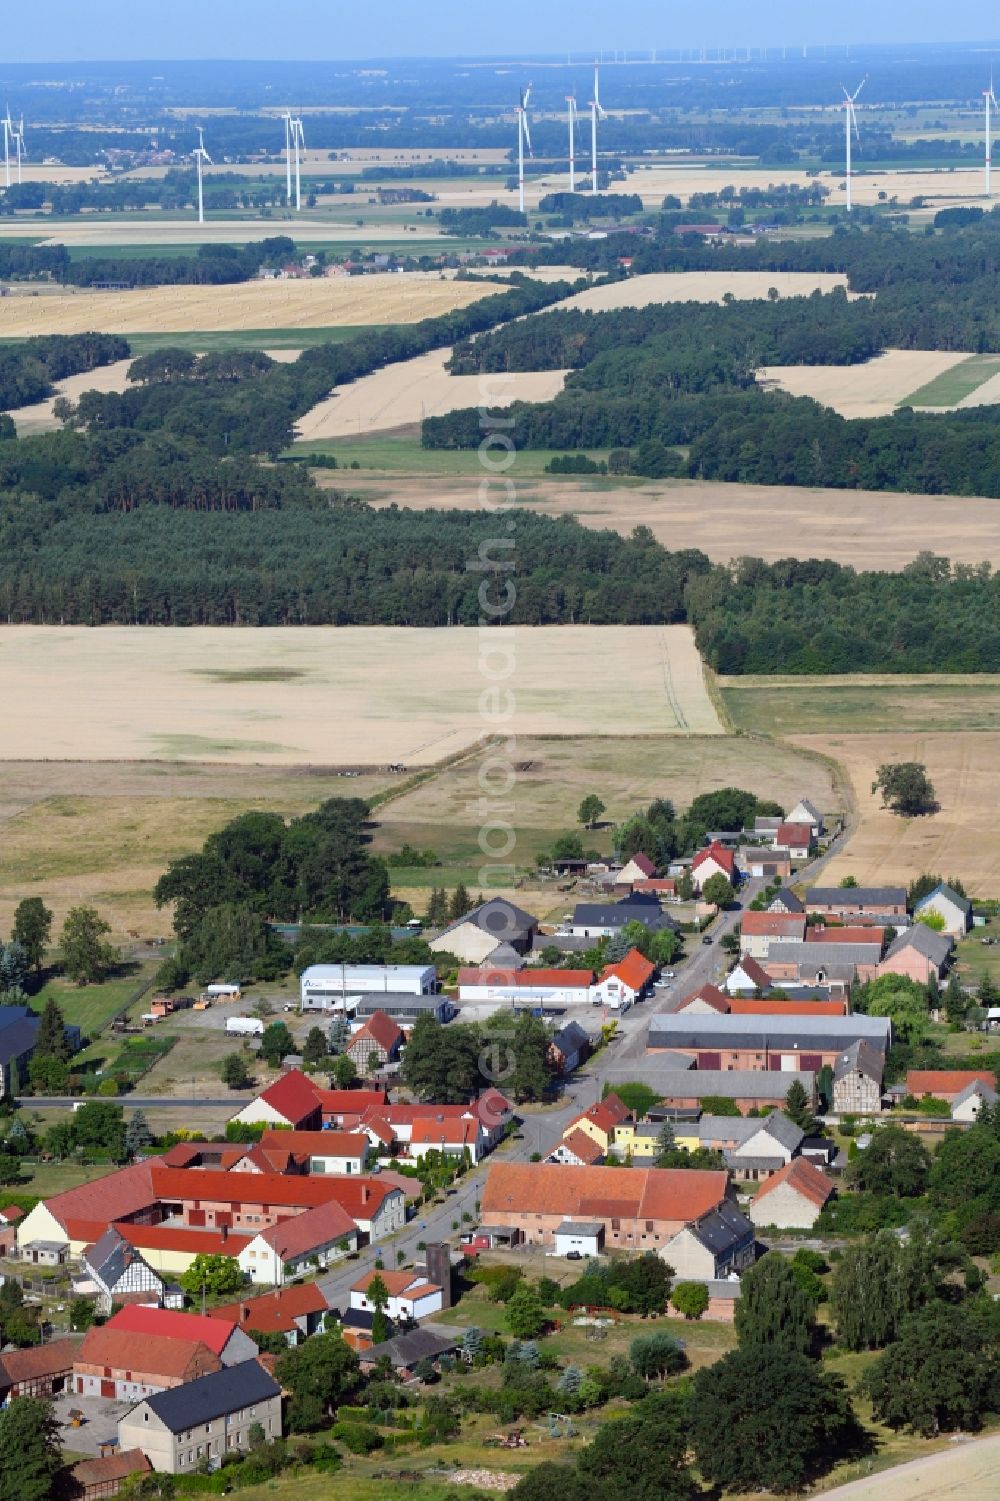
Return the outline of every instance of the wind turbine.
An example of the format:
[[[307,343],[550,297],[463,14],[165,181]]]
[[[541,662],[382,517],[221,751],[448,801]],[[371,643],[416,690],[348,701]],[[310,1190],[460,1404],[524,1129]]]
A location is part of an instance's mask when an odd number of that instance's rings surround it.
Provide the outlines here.
[[[527,107],[532,85],[530,84],[520,93],[520,100],[517,110],[518,134],[518,191],[519,211],[524,215],[525,209],[524,150],[526,144],[529,156],[531,155],[531,146],[527,115]]]
[[[295,203],[296,211],[301,211],[301,187],[300,150],[304,150],[305,142],[303,120],[299,117],[295,117],[291,122],[292,141],[294,149],[295,179]]]
[[[571,193],[575,193],[575,124],[578,117],[577,106],[575,96],[571,94],[566,96],[568,111],[569,163],[569,189]]]
[[[590,102],[591,122],[591,160],[592,194],[596,195],[598,191],[598,172],[597,133],[598,119],[606,118],[606,112],[601,105],[599,99],[599,90],[598,67],[595,62],[594,73],[594,94]]]
[[[286,110],[283,116],[285,131],[286,186],[286,204],[290,209],[292,201],[292,154],[293,118],[290,111]]]
[[[24,119],[22,113],[16,133],[15,131],[16,151],[17,179],[19,185],[22,181],[22,158],[25,153],[24,126]]]
[[[9,103],[2,122],[4,138],[5,185],[8,189],[11,185],[10,155],[11,146],[15,139],[16,133],[10,114]]]
[[[193,153],[196,161],[198,190],[198,217],[199,223],[204,223],[203,170],[204,163],[213,164],[212,160],[204,146],[203,131],[200,126],[198,130],[199,138],[199,144]]]
[[[845,112],[846,178],[846,208],[849,214],[852,210],[852,129],[860,142],[860,138],[855,107],[857,99],[867,79],[867,74],[852,95],[842,84]]]
[[[997,101],[994,91],[993,80],[991,75],[989,88],[984,90],[985,110],[985,195],[988,200],[991,196],[992,140],[991,107],[997,108]]]

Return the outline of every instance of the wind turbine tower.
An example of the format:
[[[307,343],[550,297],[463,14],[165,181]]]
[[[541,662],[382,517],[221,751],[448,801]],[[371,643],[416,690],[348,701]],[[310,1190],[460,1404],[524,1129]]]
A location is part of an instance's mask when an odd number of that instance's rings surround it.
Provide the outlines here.
[[[291,123],[292,137],[294,149],[295,181],[295,202],[296,212],[301,211],[301,153],[305,147],[305,142],[303,120],[297,116]]]
[[[846,209],[849,214],[852,210],[852,131],[859,141],[860,139],[855,106],[858,97],[867,79],[867,74],[852,95],[843,85],[845,116],[845,154],[846,176]]]
[[[992,144],[992,119],[991,110],[997,108],[997,102],[994,90],[992,75],[989,88],[984,91],[985,112],[985,195],[987,199],[991,198]]]
[[[530,84],[520,93],[517,111],[518,135],[518,199],[519,211],[523,214],[525,210],[524,154],[526,146],[530,157],[531,146],[527,115],[527,108],[532,85]]]
[[[576,189],[575,176],[575,125],[578,115],[575,96],[571,94],[566,96],[568,115],[568,143],[569,165],[569,192],[574,193]]]
[[[9,104],[2,122],[4,138],[5,185],[8,189],[11,185],[11,167],[10,163],[11,147],[14,142],[16,133],[10,113]]]
[[[601,105],[599,99],[599,69],[595,63],[594,74],[594,90],[593,97],[590,102],[591,120],[591,162],[592,194],[596,195],[598,191],[598,164],[597,135],[598,119],[606,118],[606,112]]]
[[[203,129],[198,127],[199,144],[194,153],[197,170],[198,200],[198,222],[204,224],[203,165],[212,164],[212,160],[204,146]]]
[[[16,156],[17,178],[18,185],[22,183],[22,158],[25,153],[24,126],[24,119],[22,114],[15,136],[16,142]]]
[[[286,204],[290,209],[292,202],[292,157],[293,117],[290,111],[286,110],[283,116],[285,131],[286,188]]]

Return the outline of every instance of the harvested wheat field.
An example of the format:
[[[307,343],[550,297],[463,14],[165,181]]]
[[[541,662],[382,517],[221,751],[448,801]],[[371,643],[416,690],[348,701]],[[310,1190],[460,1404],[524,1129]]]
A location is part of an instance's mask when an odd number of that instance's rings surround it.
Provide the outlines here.
[[[775,287],[782,297],[805,296],[817,291],[828,292],[847,285],[847,278],[841,274],[796,272],[690,271],[639,275],[605,286],[589,288],[570,297],[561,306],[603,311],[625,308],[640,308],[657,303],[692,301],[721,303],[727,294],[741,300],[766,298],[770,289]]]
[[[993,499],[690,481],[649,482],[635,487],[567,478],[522,480],[517,487],[520,504],[551,516],[573,515],[584,526],[629,534],[637,525],[647,526],[666,548],[695,547],[722,564],[746,554],[772,561],[790,556],[832,559],[862,569],[901,570],[920,552],[929,550],[969,564],[986,560],[1000,567],[1000,504]],[[414,509],[471,509],[479,506],[475,481],[467,477],[402,478],[351,473],[351,488],[377,506],[393,503]],[[334,471],[329,483],[340,483]]]
[[[415,322],[463,307],[485,295],[481,285],[424,273],[387,273],[355,278],[340,277],[285,281],[259,281],[227,286],[182,286],[143,288],[124,292],[85,292],[40,298],[16,297],[0,299],[0,337],[22,337],[34,334],[67,334],[94,330],[115,334],[281,328],[315,328]]]
[[[282,765],[428,765],[475,742],[490,724],[479,704],[497,660],[481,665],[479,632],[475,629],[339,628],[328,627],[163,629],[134,627],[17,627],[0,627],[0,702],[19,704],[19,715],[7,719],[0,740],[0,760],[32,760],[43,745],[48,759],[127,760],[163,759]],[[511,733],[591,734],[610,722],[628,727],[626,733],[722,733],[691,632],[687,627],[575,627],[515,628],[503,633],[504,653],[514,653],[513,673],[503,684],[516,698]]]
[[[970,356],[961,352],[890,350],[864,363],[849,365],[783,366],[765,367],[758,370],[758,380],[762,385],[779,388],[794,396],[810,397],[847,418],[872,418],[887,415],[919,389],[967,360]]]
[[[60,426],[53,415],[54,402],[61,396],[75,402],[86,391],[94,390],[104,393],[121,393],[128,388],[127,373],[132,363],[132,357],[67,378],[55,384],[55,394],[46,400],[16,409],[14,415],[19,437]]]
[[[997,1494],[1000,1471],[1000,1434],[971,1439],[964,1435],[955,1435],[944,1447],[903,1464],[824,1492],[824,1501],[988,1501]]]
[[[81,217],[77,220],[53,220],[46,217],[13,218],[3,226],[3,238],[26,237],[37,240],[40,233],[50,236],[41,243],[50,245],[119,247],[124,245],[195,244],[217,241],[235,244],[254,242],[276,234],[292,234],[296,239],[316,243],[355,241],[364,244],[379,240],[400,240],[400,223],[387,221],[357,224],[356,220],[311,219],[284,212],[267,218],[211,219],[200,225],[195,214],[171,218],[150,212],[130,218]],[[454,245],[426,220],[406,230],[406,240]]]
[[[547,401],[563,389],[566,371],[499,373],[483,375],[450,375],[445,367],[452,350],[432,352],[388,366],[343,387],[305,414],[295,426],[298,439],[331,439],[395,428],[471,406],[504,408],[516,400]]]
[[[791,736],[788,743],[833,757],[851,779],[861,824],[827,869],[824,879],[831,885],[851,874],[862,884],[907,884],[918,871],[942,872],[960,878],[971,892],[984,897],[1000,895],[1000,844],[989,833],[1000,818],[1000,734],[991,732],[839,734],[835,731],[822,735]],[[878,764],[912,760],[925,764],[941,808],[934,814],[907,820],[884,810],[870,789]]]

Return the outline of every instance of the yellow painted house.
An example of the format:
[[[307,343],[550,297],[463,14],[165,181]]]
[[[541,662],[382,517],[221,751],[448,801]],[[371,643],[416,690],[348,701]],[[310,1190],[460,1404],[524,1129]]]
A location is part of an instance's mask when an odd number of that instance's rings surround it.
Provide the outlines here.
[[[630,1113],[622,1101],[615,1094],[610,1094],[568,1123],[563,1133],[564,1139],[575,1131],[581,1131],[597,1144],[606,1155],[612,1147],[616,1129],[630,1118]]]

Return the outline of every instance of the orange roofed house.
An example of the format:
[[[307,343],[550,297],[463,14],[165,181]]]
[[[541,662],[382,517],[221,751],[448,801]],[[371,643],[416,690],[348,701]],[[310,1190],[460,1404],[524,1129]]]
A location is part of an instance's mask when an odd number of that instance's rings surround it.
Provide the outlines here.
[[[701,892],[706,882],[714,875],[721,874],[735,885],[736,879],[736,869],[734,852],[716,841],[699,851],[692,860],[690,868],[691,877],[697,890]]]
[[[620,961],[606,966],[590,991],[591,1003],[606,1005],[613,1009],[622,1009],[632,1005],[646,993],[656,973],[656,966],[644,957],[639,950],[633,948]]]
[[[257,1355],[257,1345],[231,1322],[155,1308],[130,1306],[118,1312],[106,1325],[91,1327],[77,1353],[73,1367],[73,1388],[78,1395],[99,1396],[121,1401],[139,1401],[146,1396],[180,1385]]]
[[[725,1203],[731,1194],[726,1171],[678,1170],[508,1163],[495,1163],[490,1169],[483,1192],[481,1222],[484,1231],[503,1230],[527,1244],[556,1246],[558,1232],[570,1234],[574,1225],[590,1230],[607,1248],[661,1251],[679,1231]]]
[[[353,1035],[347,1045],[346,1051],[360,1074],[368,1074],[383,1066],[396,1063],[400,1055],[400,1050],[405,1039],[402,1029],[385,1012],[375,1011]]]

